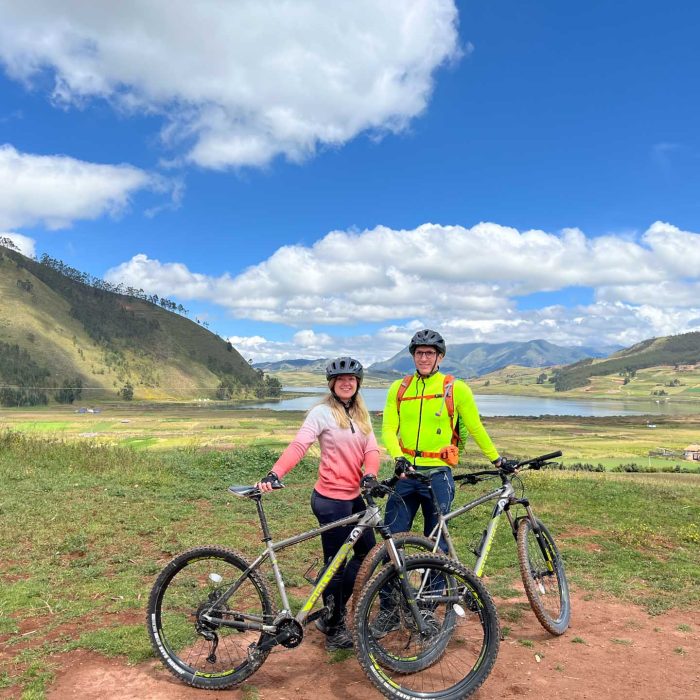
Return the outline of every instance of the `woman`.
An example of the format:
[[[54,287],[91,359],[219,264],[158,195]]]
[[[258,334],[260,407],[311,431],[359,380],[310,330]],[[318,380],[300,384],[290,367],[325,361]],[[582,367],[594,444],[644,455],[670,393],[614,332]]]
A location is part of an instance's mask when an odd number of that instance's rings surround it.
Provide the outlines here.
[[[366,509],[366,505],[360,494],[360,485],[375,482],[379,467],[379,450],[372,428],[369,414],[359,391],[363,376],[363,367],[355,358],[341,357],[330,361],[326,368],[329,393],[321,402],[310,410],[296,437],[283,452],[269,473],[257,484],[263,492],[271,491],[274,483],[296,466],[313,443],[318,440],[321,451],[318,477],[311,498],[311,508],[321,526]],[[324,604],[331,610],[326,619],[326,650],[352,648],[352,639],[345,626],[345,605],[351,594],[359,566],[375,542],[372,530],[366,530],[354,546],[354,555],[347,564],[336,573],[323,594]],[[352,529],[348,526],[333,529],[321,535],[324,561],[329,562],[338,551]]]

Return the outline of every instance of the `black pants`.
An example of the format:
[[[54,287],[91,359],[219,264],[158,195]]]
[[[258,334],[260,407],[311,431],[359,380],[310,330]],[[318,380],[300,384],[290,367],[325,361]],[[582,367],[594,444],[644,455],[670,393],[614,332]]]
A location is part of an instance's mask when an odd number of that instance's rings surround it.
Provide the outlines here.
[[[364,531],[354,546],[354,554],[333,577],[323,594],[324,604],[330,607],[330,597],[333,597],[332,613],[327,622],[329,627],[337,627],[342,621],[345,615],[345,604],[351,595],[358,570],[364,558],[375,544],[375,538],[372,529]],[[360,496],[351,500],[332,499],[321,495],[314,490],[311,497],[311,507],[321,526],[359,512],[366,510],[367,506]],[[346,526],[333,529],[321,535],[324,562],[328,563],[336,554],[352,530],[353,526]]]

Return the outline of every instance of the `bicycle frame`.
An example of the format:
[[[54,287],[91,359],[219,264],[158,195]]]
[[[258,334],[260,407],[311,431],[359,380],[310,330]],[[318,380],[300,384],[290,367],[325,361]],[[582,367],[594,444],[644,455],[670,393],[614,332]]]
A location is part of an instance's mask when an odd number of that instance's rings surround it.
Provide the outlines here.
[[[449,521],[462,515],[492,500],[498,501],[495,505],[484,536],[480,543],[477,554],[477,560],[473,569],[475,574],[479,577],[483,575],[485,564],[493,543],[502,515],[505,514],[515,537],[517,530],[517,525],[510,512],[510,506],[515,505],[523,505],[536,533],[538,532],[535,516],[527,499],[521,499],[516,497],[514,488],[510,481],[506,479],[501,487],[478,498],[446,514],[442,513],[430,484],[429,486],[438,518],[438,522],[428,536],[435,542],[433,551],[438,552],[440,537],[444,538],[448,548],[449,557],[459,560],[454,543],[450,535],[448,525]],[[438,471],[426,476],[430,479]]]
[[[258,570],[268,558],[273,570],[277,587],[283,606],[272,624],[264,624],[263,620],[251,616],[248,620],[235,620],[225,619],[204,613],[201,618],[211,623],[240,630],[255,630],[273,634],[277,634],[279,621],[292,617],[302,626],[322,614],[321,610],[311,614],[312,608],[327,587],[333,577],[347,559],[355,543],[366,529],[376,527],[386,542],[390,559],[395,566],[401,567],[402,563],[388,529],[383,525],[379,507],[368,498],[368,509],[363,511],[277,542],[272,541],[262,503],[261,496],[251,496],[256,502],[257,509],[266,548],[236,581],[232,584],[213,602],[212,607],[227,602],[250,573]],[[308,597],[297,614],[293,617],[276,554],[282,550],[318,536],[325,532],[336,528],[356,524],[336,554],[328,564]],[[244,493],[238,493],[232,490],[237,496],[249,497]]]

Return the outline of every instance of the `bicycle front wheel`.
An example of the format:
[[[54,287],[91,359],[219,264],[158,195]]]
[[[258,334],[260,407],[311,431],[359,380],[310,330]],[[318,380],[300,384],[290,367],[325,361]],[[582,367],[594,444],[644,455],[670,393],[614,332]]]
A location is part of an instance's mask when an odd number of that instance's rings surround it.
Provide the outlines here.
[[[411,591],[408,597],[399,572],[392,566],[384,566],[364,588],[357,603],[354,622],[355,652],[365,673],[380,692],[390,698],[432,698],[442,700],[460,700],[469,696],[483,684],[495,663],[499,644],[499,627],[497,613],[493,601],[481,582],[464,566],[441,555],[418,554],[405,557],[405,581]]]
[[[351,609],[354,614],[362,590],[366,584],[378,571],[384,565],[389,561],[386,542],[380,541],[367,554],[358,570],[354,584],[351,602]],[[433,553],[434,541],[425,536],[410,532],[401,532],[391,535],[396,547],[405,556],[422,553]]]
[[[539,533],[535,531],[529,518],[525,517],[519,519],[517,533],[517,545],[519,564],[524,587],[531,606],[541,625],[550,633],[558,636],[563,634],[569,626],[571,608],[569,590],[562,558],[549,531],[540,520],[536,521]]]
[[[223,689],[238,685],[258,669],[270,651],[256,648],[268,635],[261,630],[261,624],[271,624],[274,616],[270,595],[263,580],[254,572],[244,573],[250,565],[234,551],[217,547],[199,547],[185,552],[171,561],[157,578],[149,597],[147,617],[147,625],[153,649],[168,670],[183,682],[198,688]]]

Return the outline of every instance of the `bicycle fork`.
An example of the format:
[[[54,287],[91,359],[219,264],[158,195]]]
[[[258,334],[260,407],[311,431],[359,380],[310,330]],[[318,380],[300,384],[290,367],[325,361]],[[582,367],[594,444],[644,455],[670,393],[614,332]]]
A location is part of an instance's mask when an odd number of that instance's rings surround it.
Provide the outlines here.
[[[425,635],[428,631],[428,627],[421,614],[416,601],[416,594],[412,589],[408,580],[405,563],[397,548],[389,530],[387,526],[380,526],[378,529],[385,542],[390,561],[396,570],[398,575],[401,591],[418,630],[421,635]],[[418,593],[421,593],[427,582],[429,574],[426,571],[422,578]]]
[[[547,567],[546,575],[555,575],[555,566],[551,554],[551,550],[546,541],[545,537],[531,508],[528,499],[520,499],[519,503],[524,506],[539,548]],[[537,577],[535,577],[542,594],[546,593],[542,584]]]

